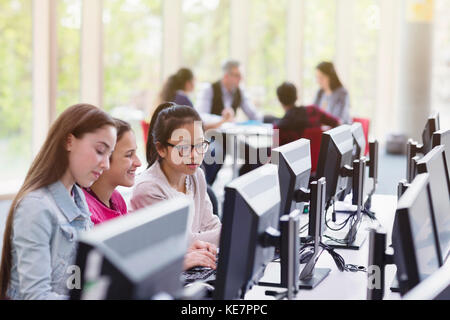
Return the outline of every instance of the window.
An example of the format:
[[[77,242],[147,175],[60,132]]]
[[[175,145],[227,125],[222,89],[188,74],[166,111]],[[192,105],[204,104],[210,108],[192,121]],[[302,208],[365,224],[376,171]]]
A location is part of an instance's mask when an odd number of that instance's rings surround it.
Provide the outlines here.
[[[80,98],[79,94],[80,90],[80,39],[81,17],[81,10],[82,0],[62,0],[57,3],[58,16],[57,31],[58,55],[58,71],[57,80],[58,78],[56,109],[58,115],[71,105],[79,103]]]
[[[283,114],[282,109],[277,99],[276,92],[276,87],[286,80],[285,60],[286,56],[285,52],[286,48],[286,20],[287,14],[286,10],[287,4],[287,0],[269,0],[265,1],[255,0],[251,0],[249,23],[250,32],[248,62],[248,73],[244,79],[247,85],[249,92],[255,105],[264,111],[279,116]]]
[[[104,26],[104,106],[107,111],[119,107],[129,107],[145,111],[152,104],[160,89],[161,75],[162,21],[162,5],[161,0],[104,0],[103,22]]]
[[[21,180],[25,177],[31,158],[31,145],[32,93],[32,77],[31,73],[32,61],[32,2],[28,0],[0,0],[0,118],[0,181]]]
[[[221,75],[221,64],[229,57],[230,47],[230,0],[183,0],[182,4],[183,22],[182,64],[193,71],[196,78],[199,82],[213,82],[218,80]]]
[[[322,61],[333,61],[336,53],[336,1],[322,0],[304,0],[304,14],[303,57],[303,86],[299,92],[302,93],[299,100],[305,105],[313,104],[318,88],[316,81],[316,74],[315,67]]]
[[[435,0],[435,6],[434,29],[433,68],[432,81],[433,79],[432,92],[432,108],[440,112],[440,116],[441,126],[450,123],[450,21],[448,18],[450,15],[450,7],[447,0]]]
[[[380,16],[380,8],[377,0],[359,0],[353,2],[354,6],[353,10],[354,14],[353,28],[353,48],[351,52],[350,83],[346,84],[348,88],[351,100],[351,116],[363,117],[373,119],[376,105],[376,98],[378,45]]]

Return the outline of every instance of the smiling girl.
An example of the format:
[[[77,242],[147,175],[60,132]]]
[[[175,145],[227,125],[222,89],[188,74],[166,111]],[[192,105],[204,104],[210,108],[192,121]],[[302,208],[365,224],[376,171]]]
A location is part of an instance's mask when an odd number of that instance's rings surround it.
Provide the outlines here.
[[[79,231],[91,229],[92,224],[84,195],[80,187],[90,187],[109,166],[109,158],[116,144],[116,129],[114,120],[107,114],[95,106],[84,104],[71,106],[61,114],[52,126],[42,147],[34,160],[18,193],[13,201],[9,212],[5,230],[0,273],[0,298],[21,299],[67,299],[68,287],[67,280],[71,274],[68,269],[74,261]]]
[[[136,154],[137,148],[135,135],[128,123],[115,118],[117,131],[117,141],[115,149],[110,158],[110,169],[102,174],[100,178],[89,188],[83,189],[91,214],[91,220],[96,225],[116,217],[126,214],[128,210],[124,199],[116,189],[119,186],[130,187],[134,186],[136,169],[141,166],[141,162]]]

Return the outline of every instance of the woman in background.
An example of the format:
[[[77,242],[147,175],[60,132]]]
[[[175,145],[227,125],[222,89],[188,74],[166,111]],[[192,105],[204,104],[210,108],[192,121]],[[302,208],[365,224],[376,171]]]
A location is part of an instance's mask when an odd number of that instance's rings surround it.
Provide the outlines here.
[[[170,76],[164,85],[162,91],[160,95],[161,103],[166,102],[173,102],[180,105],[185,105],[193,108],[194,106],[189,98],[188,94],[194,91],[195,85],[195,81],[193,73],[190,69],[185,68],[181,68],[174,75]]]
[[[178,105],[184,105],[189,107],[194,108],[194,106],[188,95],[194,91],[195,87],[195,80],[193,72],[189,69],[185,68],[181,68],[174,75],[170,76],[164,85],[162,91],[160,95],[160,103],[172,102]],[[223,123],[234,121],[234,112],[231,110],[225,110],[220,118],[213,120],[205,126],[205,130],[214,129],[219,128]]]
[[[317,94],[314,104],[340,120],[344,124],[350,124],[352,121],[350,115],[350,101],[348,92],[343,86],[337,74],[333,63],[329,62],[321,62],[316,68],[316,76],[320,89]]]

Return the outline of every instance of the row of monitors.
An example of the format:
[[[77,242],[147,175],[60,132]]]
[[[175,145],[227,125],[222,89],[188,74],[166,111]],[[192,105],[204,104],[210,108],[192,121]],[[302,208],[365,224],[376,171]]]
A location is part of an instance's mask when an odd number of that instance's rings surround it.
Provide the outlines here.
[[[445,145],[437,145],[420,160],[417,165],[418,174],[403,195],[399,199],[392,236],[392,241],[394,248],[394,260],[398,270],[397,275],[401,293],[404,294],[438,270],[444,263],[450,252],[450,202],[449,143]],[[437,133],[439,137],[449,137],[450,130]]]
[[[185,232],[191,205],[187,200],[178,199],[144,209],[138,212],[108,222],[85,234],[79,242],[77,263],[81,271],[81,288],[71,290],[71,299],[142,299],[157,298],[155,294],[163,292],[168,293],[173,297],[180,297],[181,283],[179,277],[186,248]],[[280,217],[296,209],[303,210],[303,202],[295,200],[296,191],[308,189],[311,170],[311,161],[309,140],[301,139],[292,143],[273,150],[272,159],[274,164],[268,164],[236,179],[226,186],[218,266],[215,284],[214,298],[222,300],[242,298],[249,288],[259,281],[268,263],[272,261],[275,255],[275,248],[264,245],[262,239],[269,228],[278,229]],[[341,176],[341,168],[346,164],[351,165],[352,159],[359,156],[365,149],[362,127],[345,125],[324,133],[322,141],[318,174],[330,181],[331,188],[327,188],[327,198],[347,192],[348,184],[347,178]]]

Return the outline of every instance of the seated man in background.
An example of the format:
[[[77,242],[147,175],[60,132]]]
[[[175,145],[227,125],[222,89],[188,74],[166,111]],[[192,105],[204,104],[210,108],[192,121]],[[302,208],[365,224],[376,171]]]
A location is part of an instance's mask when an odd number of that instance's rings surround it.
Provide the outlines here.
[[[303,132],[306,128],[319,128],[322,126],[329,126],[333,128],[339,126],[340,122],[337,118],[313,105],[311,106],[296,106],[295,104],[297,100],[297,90],[294,84],[287,82],[285,82],[277,88],[277,96],[286,114],[280,119],[275,121],[274,124],[280,131],[280,136],[287,131],[296,133],[300,137],[302,136]],[[293,141],[281,141],[279,142],[285,144]]]
[[[240,69],[240,62],[233,60],[229,60],[223,64],[222,69],[223,72],[222,79],[208,86],[201,92],[197,102],[196,108],[201,116],[206,128],[211,128],[210,124],[216,122],[221,116],[229,121],[234,117],[240,107],[249,120],[256,120],[263,121],[263,116],[258,112],[246,93],[239,85],[242,79],[242,75]],[[213,184],[220,169],[224,161],[226,153],[226,139],[223,139],[223,145],[218,147],[217,143],[212,145],[211,156],[215,156],[216,152],[215,148],[223,148],[223,158],[217,164],[217,161],[212,164],[208,164],[204,161],[204,167],[207,181],[209,185]],[[240,172],[242,174],[249,171],[249,165],[245,164]]]

